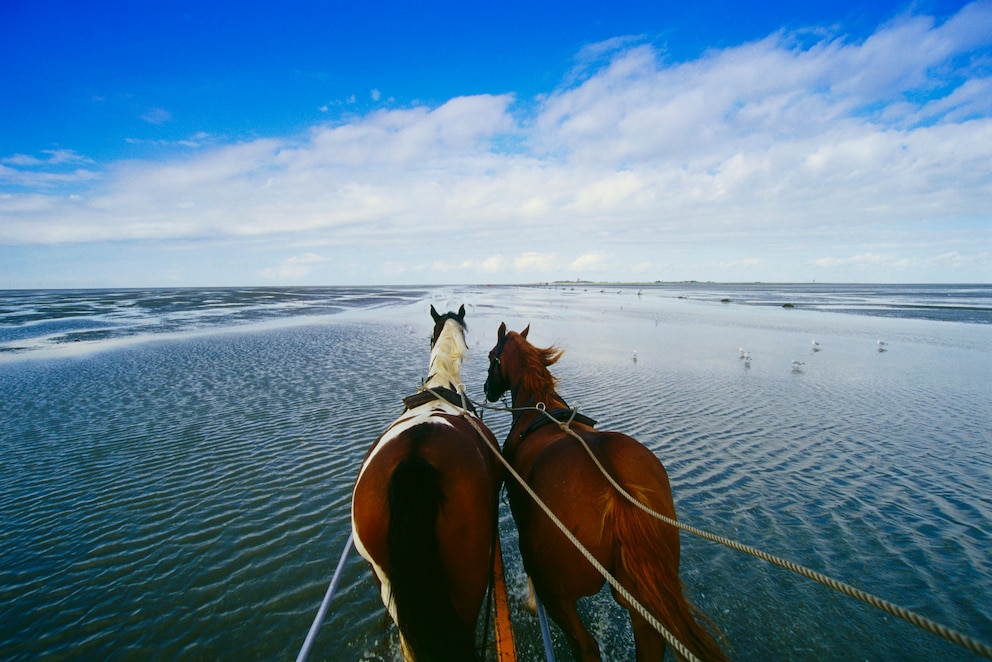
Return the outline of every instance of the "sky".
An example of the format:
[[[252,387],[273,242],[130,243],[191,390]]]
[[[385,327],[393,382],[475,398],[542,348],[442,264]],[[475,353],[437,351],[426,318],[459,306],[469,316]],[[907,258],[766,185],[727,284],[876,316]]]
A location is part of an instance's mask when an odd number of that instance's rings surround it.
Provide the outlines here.
[[[662,2],[336,2],[0,0],[0,289],[118,287],[493,284],[578,280],[620,282],[654,281],[952,283],[992,283],[992,2]]]

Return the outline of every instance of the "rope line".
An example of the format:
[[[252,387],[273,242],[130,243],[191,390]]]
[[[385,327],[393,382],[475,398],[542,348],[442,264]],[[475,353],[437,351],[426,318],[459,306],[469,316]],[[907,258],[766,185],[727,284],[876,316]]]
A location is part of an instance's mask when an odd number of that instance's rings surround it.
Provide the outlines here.
[[[806,567],[773,555],[750,546],[667,517],[643,504],[622,488],[604,468],[587,444],[569,425],[577,412],[577,407],[568,421],[559,421],[550,415],[541,402],[535,407],[512,408],[495,407],[485,403],[475,405],[496,411],[514,412],[528,410],[539,411],[580,442],[598,468],[618,492],[634,505],[653,517],[687,532],[777,565],[866,603],[891,615],[899,618],[987,659],[992,659],[992,647],[967,635],[884,599],[864,591],[848,583],[838,580]]]

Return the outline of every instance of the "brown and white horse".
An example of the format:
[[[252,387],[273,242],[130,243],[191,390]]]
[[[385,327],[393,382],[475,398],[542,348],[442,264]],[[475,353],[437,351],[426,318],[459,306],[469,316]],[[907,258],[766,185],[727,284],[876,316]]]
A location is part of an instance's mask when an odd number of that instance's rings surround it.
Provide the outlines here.
[[[514,410],[512,425],[503,448],[503,455],[562,523],[619,583],[695,656],[705,661],[726,659],[713,637],[697,620],[698,613],[684,596],[679,574],[679,529],[648,514],[624,498],[595,465],[580,441],[549,419],[549,415],[561,421],[573,418],[569,425],[623,489],[652,510],[675,520],[675,512],[667,473],[658,458],[640,442],[621,433],[596,431],[593,420],[575,414],[556,392],[557,379],[547,369],[562,356],[559,348],[537,348],[527,340],[529,326],[520,333],[509,331],[501,324],[496,345],[489,354],[490,365],[485,387],[487,399],[495,402],[509,389]],[[599,592],[605,580],[515,480],[506,479],[511,509],[519,531],[519,544],[524,566],[538,595],[552,619],[561,627],[577,660],[600,660],[599,646],[579,617],[576,600]],[[630,612],[638,661],[662,660],[667,640],[614,589],[614,598]]]
[[[431,313],[435,323],[432,339],[429,374],[418,395],[404,399],[407,409],[373,444],[364,461],[353,492],[352,519],[356,548],[371,564],[380,587],[382,600],[399,630],[403,654],[406,660],[476,660],[475,634],[477,621],[490,578],[502,471],[492,451],[499,448],[494,436],[478,419],[469,422],[459,394],[461,365],[466,348],[464,306],[456,313],[438,314],[432,305]]]

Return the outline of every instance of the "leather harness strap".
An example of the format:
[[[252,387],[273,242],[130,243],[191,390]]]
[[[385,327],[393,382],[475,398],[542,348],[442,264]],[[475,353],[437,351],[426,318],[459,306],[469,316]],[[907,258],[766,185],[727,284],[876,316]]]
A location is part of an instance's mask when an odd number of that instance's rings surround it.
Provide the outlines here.
[[[529,426],[519,434],[519,438],[521,439],[537,429],[552,422],[551,418],[559,422],[571,421],[577,423],[583,424],[594,428],[597,422],[593,419],[580,413],[573,409],[565,408],[555,409],[547,410],[533,420]]]
[[[403,402],[407,411],[429,403],[437,399],[438,396],[449,403],[458,407],[466,407],[473,415],[477,415],[474,407],[471,401],[467,398],[463,399],[459,393],[452,389],[444,387],[431,387],[430,390],[426,390],[410,396],[403,398]]]

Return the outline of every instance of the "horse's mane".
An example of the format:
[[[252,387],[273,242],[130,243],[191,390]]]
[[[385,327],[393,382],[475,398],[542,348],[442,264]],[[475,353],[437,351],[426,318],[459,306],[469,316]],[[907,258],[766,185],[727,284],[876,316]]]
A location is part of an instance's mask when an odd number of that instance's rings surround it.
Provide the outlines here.
[[[521,340],[517,344],[521,355],[523,366],[522,388],[533,393],[542,393],[554,391],[559,380],[549,371],[548,367],[555,364],[565,352],[556,345],[544,348],[539,348],[527,341],[525,337],[515,332],[511,332]]]
[[[467,348],[467,344],[464,338],[464,327],[453,319],[449,319],[445,324],[432,349],[428,380],[425,385],[456,386],[460,381],[460,371],[463,358]]]

